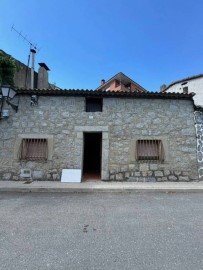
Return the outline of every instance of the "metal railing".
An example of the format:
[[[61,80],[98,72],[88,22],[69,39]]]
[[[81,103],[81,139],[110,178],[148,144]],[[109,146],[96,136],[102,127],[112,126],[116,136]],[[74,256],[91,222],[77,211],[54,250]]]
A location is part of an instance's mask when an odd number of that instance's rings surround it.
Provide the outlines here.
[[[19,159],[22,160],[39,161],[43,161],[47,160],[48,156],[48,144],[47,139],[29,138],[23,138],[21,144],[19,154]]]
[[[160,162],[164,161],[164,150],[163,145],[161,140],[137,140],[136,143],[136,159],[142,161],[160,161]]]

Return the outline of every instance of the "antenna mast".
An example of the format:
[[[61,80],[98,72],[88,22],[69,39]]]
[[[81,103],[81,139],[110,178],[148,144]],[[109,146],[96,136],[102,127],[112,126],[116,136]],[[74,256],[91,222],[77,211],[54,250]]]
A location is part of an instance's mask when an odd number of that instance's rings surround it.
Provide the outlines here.
[[[28,40],[27,37],[22,34],[22,32],[20,32],[13,26],[15,25],[12,25],[11,30],[11,31],[13,30],[22,38],[30,45],[30,51],[32,55],[32,59],[31,72],[31,89],[34,89],[34,70],[35,54],[35,53],[40,51],[39,50],[37,47],[37,44],[32,43],[31,40]]]

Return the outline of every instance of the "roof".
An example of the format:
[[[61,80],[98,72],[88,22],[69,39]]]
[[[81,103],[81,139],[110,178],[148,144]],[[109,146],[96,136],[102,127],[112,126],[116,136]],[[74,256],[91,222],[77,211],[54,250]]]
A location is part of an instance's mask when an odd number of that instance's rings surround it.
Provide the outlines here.
[[[203,112],[203,107],[199,105],[195,105],[195,107],[194,105],[195,111]]]
[[[203,77],[203,74],[198,74],[200,75],[196,75],[188,77],[187,77],[183,79],[175,81],[168,85],[163,91],[163,92],[167,90],[172,86],[178,83],[179,83],[192,80],[195,79],[197,79]]]
[[[140,98],[161,99],[192,99],[195,94],[193,93],[186,94],[184,93],[176,93],[154,92],[143,92],[137,91],[133,92],[125,91],[105,91],[87,90],[81,89],[83,90],[75,89],[63,89],[65,90],[59,89],[17,89],[17,94],[24,95],[30,95],[51,96],[72,96],[93,97],[104,97],[108,98],[108,97],[129,98]]]
[[[123,73],[121,72],[120,72],[118,73],[110,79],[107,81],[102,85],[101,85],[97,88],[96,89],[97,91],[100,90],[106,86],[111,82],[116,79],[118,80],[122,80],[124,83],[128,83],[130,82],[134,84],[142,91],[148,91],[145,89],[140,85],[131,79]]]

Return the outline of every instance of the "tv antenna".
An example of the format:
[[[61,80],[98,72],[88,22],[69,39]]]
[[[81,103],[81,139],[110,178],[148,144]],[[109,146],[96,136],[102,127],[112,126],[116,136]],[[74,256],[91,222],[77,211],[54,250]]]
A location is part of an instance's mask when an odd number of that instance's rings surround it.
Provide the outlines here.
[[[34,89],[34,65],[35,57],[35,53],[40,51],[41,50],[37,48],[37,44],[32,43],[31,40],[28,39],[27,36],[23,35],[21,31],[20,33],[14,26],[13,24],[10,31],[14,30],[19,36],[20,37],[30,45],[30,52],[28,56],[28,65],[27,65],[28,67],[26,73],[25,84],[25,88],[27,88],[28,82],[27,83],[28,75],[28,71],[30,59],[30,54],[32,55],[32,59],[31,72],[31,83],[30,85],[31,89]]]
[[[19,36],[20,37],[24,40],[30,45],[30,49],[33,49],[37,51],[38,52],[41,50],[37,48],[37,44],[33,43],[32,42],[32,41],[27,38],[27,36],[22,34],[22,30],[21,32],[17,30],[14,26],[15,25],[13,25],[12,24],[11,31],[14,30]]]

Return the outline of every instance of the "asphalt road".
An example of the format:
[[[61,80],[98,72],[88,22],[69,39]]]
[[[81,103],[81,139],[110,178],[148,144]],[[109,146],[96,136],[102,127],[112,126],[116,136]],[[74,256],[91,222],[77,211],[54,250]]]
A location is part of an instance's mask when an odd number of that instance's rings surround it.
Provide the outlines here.
[[[51,269],[58,270],[62,269],[79,270],[121,269],[126,270],[130,269],[137,270],[163,270],[167,269],[174,270],[203,270],[203,197],[201,193],[172,193],[166,194],[160,193],[91,193],[79,194],[57,193],[0,193],[0,269],[7,270],[23,270],[28,269],[35,270]]]

